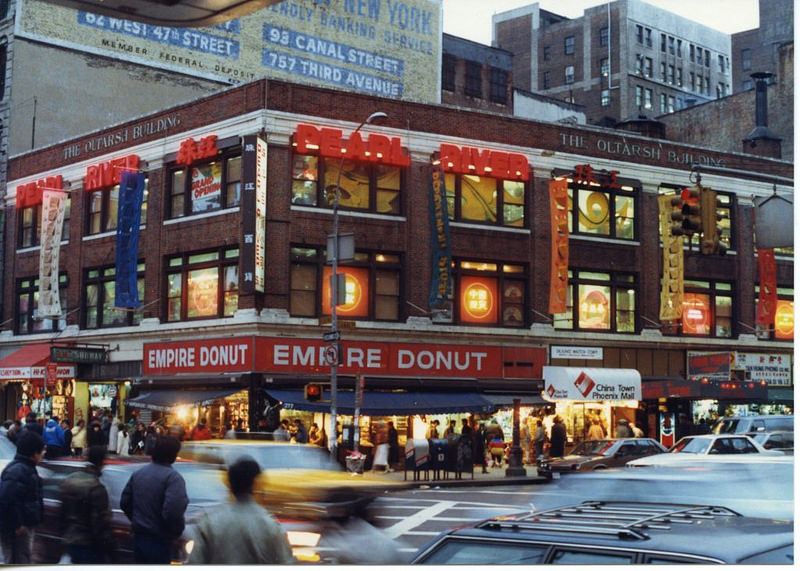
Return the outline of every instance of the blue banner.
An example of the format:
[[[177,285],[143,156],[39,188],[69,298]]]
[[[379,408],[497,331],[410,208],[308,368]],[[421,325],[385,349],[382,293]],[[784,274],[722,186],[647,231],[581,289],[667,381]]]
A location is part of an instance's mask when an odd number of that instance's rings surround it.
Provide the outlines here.
[[[440,166],[432,166],[431,181],[430,219],[432,242],[432,254],[431,285],[429,295],[429,305],[433,312],[436,321],[452,320],[453,281],[451,263],[451,245],[447,198],[444,176]]]
[[[115,307],[136,308],[142,304],[139,300],[137,278],[139,230],[141,218],[141,210],[145,180],[145,173],[123,172],[121,178],[118,203],[118,217],[116,253]]]

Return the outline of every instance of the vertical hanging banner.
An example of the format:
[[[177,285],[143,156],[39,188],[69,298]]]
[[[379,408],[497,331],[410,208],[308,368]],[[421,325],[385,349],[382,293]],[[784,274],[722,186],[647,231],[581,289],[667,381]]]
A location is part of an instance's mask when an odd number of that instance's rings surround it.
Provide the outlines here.
[[[453,316],[453,281],[451,263],[451,240],[449,226],[449,215],[446,190],[443,172],[440,165],[432,165],[431,169],[430,204],[431,243],[432,253],[431,282],[429,294],[429,306],[433,314],[431,319],[435,322],[452,322]]]
[[[115,271],[115,298],[114,303],[116,307],[137,308],[141,305],[138,292],[138,277],[137,273],[138,259],[139,228],[141,221],[141,211],[146,177],[144,173],[127,171],[121,173],[118,204],[116,242]]]
[[[263,293],[265,289],[266,242],[267,176],[267,144],[261,137],[254,135],[243,136],[242,160],[241,232],[242,230],[240,266],[240,293],[245,295],[257,292]]]
[[[42,195],[42,216],[40,241],[41,245],[39,271],[39,287],[38,316],[42,318],[57,318],[61,316],[62,312],[59,293],[59,258],[61,237],[66,207],[67,195],[65,191],[43,190]]]
[[[683,306],[684,282],[683,277],[684,273],[683,236],[673,234],[671,228],[673,222],[671,216],[673,207],[671,203],[672,195],[661,195],[659,199],[659,211],[661,234],[663,268],[661,290],[659,319],[663,321],[676,320],[682,318]]]
[[[569,267],[568,187],[568,183],[566,179],[551,180],[549,185],[550,199],[551,231],[551,258],[550,281],[549,313],[554,314],[566,313],[567,309],[568,275]]]
[[[756,325],[770,327],[775,323],[775,319],[778,301],[777,292],[777,279],[775,257],[773,249],[757,249],[759,272],[759,296],[755,322]]]

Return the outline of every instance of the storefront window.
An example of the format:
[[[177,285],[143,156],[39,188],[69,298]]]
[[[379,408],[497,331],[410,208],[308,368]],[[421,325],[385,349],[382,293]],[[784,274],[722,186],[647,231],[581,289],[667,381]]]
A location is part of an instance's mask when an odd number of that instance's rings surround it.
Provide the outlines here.
[[[140,323],[142,318],[142,308],[115,308],[115,288],[116,272],[115,267],[89,269],[86,273],[84,292],[84,327],[88,329],[136,325]],[[137,269],[138,273],[137,286],[139,299],[144,299],[144,263],[139,263]]]
[[[38,314],[39,278],[31,278],[19,280],[16,290],[16,333],[21,335],[52,331],[62,331],[66,326],[66,298],[67,278],[66,274],[59,274],[59,294],[62,311],[62,317],[58,319],[40,319]]]
[[[210,252],[182,255],[169,258],[167,276],[167,321],[178,321],[191,319],[221,317],[233,315],[238,307],[238,264],[239,252],[238,248],[227,248]]]
[[[292,204],[329,207],[333,205],[337,184],[340,184],[339,207],[343,209],[361,210],[386,214],[401,214],[401,191],[403,184],[403,169],[398,166],[383,164],[376,164],[360,161],[345,160],[307,155],[295,154],[292,159]]]
[[[170,178],[170,218],[175,218],[238,207],[241,199],[241,189],[242,169],[241,156],[238,150],[212,161],[195,165],[182,167],[171,171]]]
[[[633,181],[629,181],[619,178],[617,171],[596,171],[589,165],[578,165],[575,172],[568,174],[569,186],[568,190],[570,215],[569,220],[569,234],[603,236],[626,240],[636,240],[635,220],[638,195],[638,184]]]
[[[603,330],[621,333],[634,333],[636,329],[636,303],[637,287],[635,277],[631,274],[576,271],[569,270],[569,286],[567,294],[567,312],[554,315],[554,327],[558,329],[574,329]]]
[[[88,193],[87,204],[88,210],[86,235],[93,235],[116,230],[118,224],[117,213],[118,215],[119,184],[112,187],[95,190]],[[149,181],[146,177],[141,208],[141,225],[146,224],[148,188]]]
[[[337,306],[337,315],[346,319],[370,319],[382,321],[395,321],[400,319],[401,267],[400,256],[395,254],[357,252],[353,261],[339,264],[338,271],[345,274],[345,304]],[[330,278],[332,270],[326,261],[326,253],[323,248],[291,248],[292,259],[290,293],[290,314],[297,316],[317,317],[330,314]]]
[[[41,245],[41,231],[42,203],[28,207],[22,208],[19,212],[19,218],[20,222],[19,226],[18,245],[21,248],[33,247]],[[61,241],[69,240],[70,222],[71,197],[67,195],[66,200],[64,218],[61,236]]]
[[[526,184],[521,181],[503,180],[490,177],[463,174],[445,173],[445,179],[449,216],[451,220],[462,222],[471,222],[516,227],[525,227],[525,206]],[[498,219],[498,212],[502,212],[502,216]]]
[[[457,318],[460,323],[470,324],[499,325],[509,327],[522,327],[528,322],[524,314],[526,285],[525,268],[519,265],[472,261],[461,261],[454,264],[454,277],[459,301]]]
[[[782,288],[778,287],[777,292],[778,298],[774,321],[770,326],[756,325],[758,339],[770,340],[768,339],[793,341],[794,323],[793,288]],[[756,315],[758,315],[758,301],[760,290],[760,286],[756,285],[755,291],[756,309]]]
[[[681,332],[685,335],[694,335],[730,338],[733,334],[733,307],[732,284],[724,282],[712,282],[685,280],[684,285],[683,311],[681,321]]]

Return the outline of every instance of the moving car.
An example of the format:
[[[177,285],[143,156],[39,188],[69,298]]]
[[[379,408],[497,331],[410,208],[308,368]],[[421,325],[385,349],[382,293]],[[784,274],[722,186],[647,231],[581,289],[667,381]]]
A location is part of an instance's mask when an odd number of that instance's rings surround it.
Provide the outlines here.
[[[793,454],[794,444],[794,431],[775,431],[773,432],[763,432],[747,433],[751,438],[766,449],[780,451],[786,454]]]
[[[576,446],[564,457],[540,461],[537,468],[540,476],[550,477],[562,473],[603,469],[623,466],[631,460],[643,457],[667,452],[667,448],[652,438],[621,438],[619,439],[609,439],[587,440],[582,442]]]
[[[348,472],[331,458],[327,450],[312,445],[275,441],[223,440],[187,441],[182,443],[180,458],[222,466],[226,466],[242,455],[249,455],[258,462],[263,471],[262,485],[255,493],[257,500],[277,515],[299,518],[341,518],[360,514],[373,499],[391,489],[404,489],[411,485],[364,474],[355,474]]]
[[[714,434],[741,434],[755,432],[775,431],[779,430],[784,431],[794,431],[794,420],[793,415],[753,415],[751,416],[734,416],[721,418],[714,425],[710,431]]]
[[[533,564],[676,564],[709,563],[758,564],[793,564],[793,521],[748,517],[722,506],[623,501],[592,501],[486,520],[474,525],[447,531],[420,550],[411,562],[417,564],[461,564],[466,565]]]
[[[681,439],[666,453],[641,458],[629,461],[626,466],[638,466],[663,465],[690,462],[698,460],[705,461],[750,461],[758,457],[782,458],[787,459],[786,455],[779,451],[767,450],[748,436],[743,434],[708,434],[702,435],[687,436]]]

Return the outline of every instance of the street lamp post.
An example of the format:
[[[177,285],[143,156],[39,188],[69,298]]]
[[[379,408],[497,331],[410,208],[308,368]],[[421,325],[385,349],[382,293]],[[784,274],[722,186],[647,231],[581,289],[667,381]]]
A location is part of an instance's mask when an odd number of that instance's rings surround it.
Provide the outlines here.
[[[339,334],[338,330],[337,305],[339,292],[338,271],[338,265],[340,254],[338,213],[342,172],[344,164],[344,156],[343,154],[339,164],[336,186],[334,190],[333,211],[333,231],[331,244],[332,252],[331,258],[332,270],[330,287],[331,293],[331,320],[330,337],[338,350]],[[332,458],[337,461],[337,424],[336,420],[338,368],[339,355],[337,350],[335,358],[331,362],[331,399],[329,445]],[[351,136],[359,132],[362,127],[377,120],[388,118],[386,113],[378,111],[369,115],[353,132]]]

